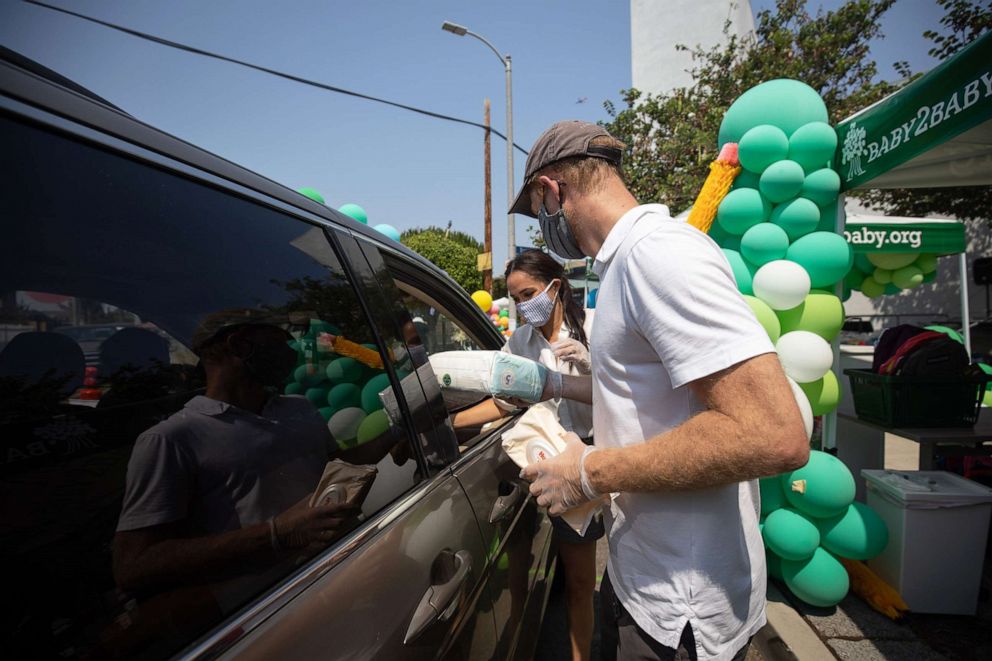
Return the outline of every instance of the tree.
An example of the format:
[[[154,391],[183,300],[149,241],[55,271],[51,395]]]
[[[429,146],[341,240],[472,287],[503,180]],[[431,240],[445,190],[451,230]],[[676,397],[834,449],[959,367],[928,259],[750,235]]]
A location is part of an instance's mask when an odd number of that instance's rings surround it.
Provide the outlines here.
[[[778,0],[774,11],[764,10],[757,15],[755,35],[741,38],[729,34],[729,22],[725,28],[726,42],[709,49],[691,48],[693,56],[693,85],[660,95],[645,95],[634,89],[622,91],[625,107],[619,112],[611,102],[604,104],[611,120],[604,126],[627,145],[623,166],[631,192],[640,200],[665,202],[676,213],[691,206],[717,154],[717,133],[727,108],[747,89],[774,78],[793,78],[807,83],[824,98],[832,124],[896,90],[895,84],[874,80],[878,73],[876,64],[868,58],[870,42],[880,34],[880,17],[891,7],[895,0],[850,0],[833,11],[819,10],[815,16],[807,13],[805,0]],[[897,66],[904,75],[909,73],[905,63]]]
[[[400,238],[401,243],[418,253],[446,272],[467,291],[471,292],[481,289],[483,283],[482,272],[477,270],[477,256],[485,250],[483,244],[470,235],[461,232],[433,227],[411,229],[403,232]]]

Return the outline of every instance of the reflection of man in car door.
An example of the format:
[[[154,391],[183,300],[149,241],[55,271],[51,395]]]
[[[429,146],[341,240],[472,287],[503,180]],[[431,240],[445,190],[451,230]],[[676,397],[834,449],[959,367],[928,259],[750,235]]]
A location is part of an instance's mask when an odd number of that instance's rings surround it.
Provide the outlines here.
[[[130,591],[153,591],[178,585],[203,583],[265,568],[311,545],[329,542],[353,521],[357,511],[341,505],[307,506],[335,444],[323,420],[306,398],[272,395],[272,389],[280,387],[295,363],[295,352],[286,344],[291,337],[281,325],[251,309],[216,313],[207,317],[194,334],[193,349],[200,357],[207,376],[206,394],[189,400],[184,409],[143,433],[137,440],[128,467],[125,497],[114,543],[114,574],[120,588]]]

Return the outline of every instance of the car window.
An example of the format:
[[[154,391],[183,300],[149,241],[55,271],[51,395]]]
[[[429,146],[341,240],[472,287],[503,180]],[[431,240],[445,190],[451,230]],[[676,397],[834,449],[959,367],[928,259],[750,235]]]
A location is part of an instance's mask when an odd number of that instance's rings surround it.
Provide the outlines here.
[[[242,198],[6,117],[0,117],[0,209],[5,235],[0,247],[0,544],[6,592],[1,645],[10,658],[161,658],[184,648],[331,547],[352,528],[421,482],[422,471],[394,384],[397,373],[370,323],[353,284],[324,231]],[[310,507],[319,495],[321,505],[354,498],[361,508],[340,513]]]

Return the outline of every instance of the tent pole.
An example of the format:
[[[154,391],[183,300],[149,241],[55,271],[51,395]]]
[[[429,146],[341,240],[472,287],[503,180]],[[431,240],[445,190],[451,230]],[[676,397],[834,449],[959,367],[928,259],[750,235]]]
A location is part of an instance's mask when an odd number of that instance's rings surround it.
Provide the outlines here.
[[[837,412],[835,410],[822,416],[821,445],[821,450],[836,449],[837,424]],[[845,386],[842,380],[843,376],[840,368],[839,333],[831,343],[833,358],[832,370],[838,381],[839,386],[842,390]],[[838,197],[837,206],[837,212],[835,218],[835,232],[842,236],[844,231],[846,216],[845,210],[846,196],[842,194]],[[843,281],[836,283],[834,293],[839,298],[843,298]]]
[[[960,293],[962,328],[962,333],[966,350],[970,361],[972,352],[970,328],[969,294],[967,276],[967,262],[966,251],[958,254],[960,278]]]

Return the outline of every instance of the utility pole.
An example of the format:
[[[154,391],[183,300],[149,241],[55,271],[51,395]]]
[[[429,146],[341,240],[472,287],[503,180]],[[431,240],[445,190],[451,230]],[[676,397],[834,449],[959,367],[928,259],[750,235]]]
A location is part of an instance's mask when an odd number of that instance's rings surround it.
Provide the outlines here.
[[[484,104],[484,123],[485,127],[484,138],[484,249],[486,256],[488,268],[484,269],[483,274],[484,281],[483,289],[492,295],[492,218],[491,189],[490,120],[490,100],[486,98]]]

